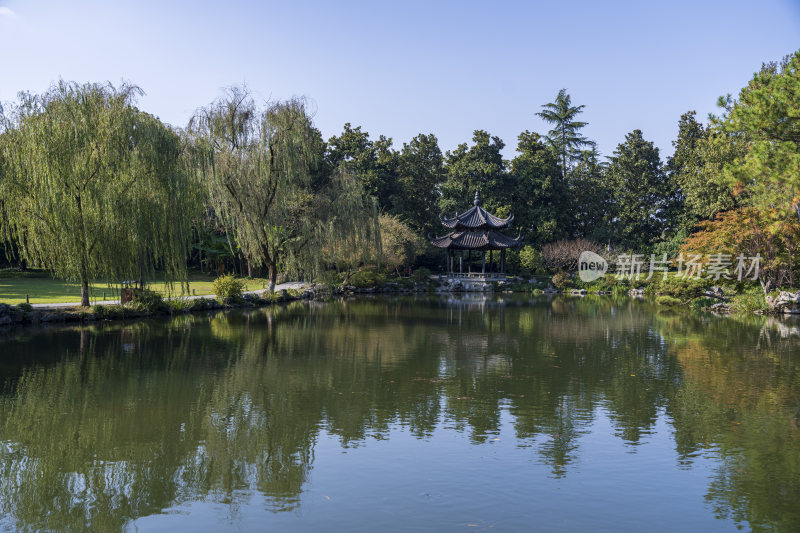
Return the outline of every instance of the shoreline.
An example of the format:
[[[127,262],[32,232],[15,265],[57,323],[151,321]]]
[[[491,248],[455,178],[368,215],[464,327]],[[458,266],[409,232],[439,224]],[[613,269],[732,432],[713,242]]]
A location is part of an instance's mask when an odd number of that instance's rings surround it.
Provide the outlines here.
[[[240,298],[220,302],[215,297],[199,296],[166,300],[157,309],[148,309],[136,304],[131,305],[107,304],[84,308],[79,306],[67,307],[62,304],[48,308],[43,305],[26,311],[17,306],[0,303],[0,329],[68,323],[88,324],[165,317],[202,312],[257,308],[300,301],[325,300],[334,297],[355,297],[372,295],[451,294],[481,293],[486,294],[530,294],[538,296],[554,296],[559,295],[582,298],[588,296],[622,296],[643,301],[647,296],[643,290],[635,289],[619,294],[608,291],[588,291],[584,289],[571,289],[561,290],[550,287],[543,289],[522,289],[514,284],[492,290],[476,291],[450,290],[432,283],[418,283],[411,286],[405,286],[395,283],[388,283],[380,287],[363,287],[345,286],[332,288],[324,285],[303,285],[301,289],[282,289],[270,294],[266,291],[249,291]],[[799,316],[798,310],[774,311],[744,311],[731,309],[729,301],[721,300],[713,306],[695,309],[718,316],[731,316],[752,314],[780,317]],[[666,305],[658,304],[657,297],[653,297],[655,303],[664,309],[691,309],[689,305]]]

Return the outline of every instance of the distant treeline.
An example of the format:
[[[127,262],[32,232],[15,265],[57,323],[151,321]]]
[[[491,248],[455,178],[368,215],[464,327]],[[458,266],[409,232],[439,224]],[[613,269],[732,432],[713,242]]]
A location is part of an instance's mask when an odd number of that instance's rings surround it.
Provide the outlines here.
[[[312,276],[329,269],[350,270],[367,265],[440,265],[442,252],[425,247],[425,236],[442,231],[438,216],[465,210],[479,189],[485,208],[500,216],[515,215],[515,229],[526,237],[522,265],[517,252],[509,255],[510,268],[536,270],[536,250],[546,243],[582,238],[619,251],[675,256],[689,245],[762,255],[776,285],[793,278],[800,214],[800,58],[800,51],[779,62],[764,64],[738,96],[719,98],[720,113],[702,124],[691,110],[679,117],[673,155],[662,161],[658,148],[638,129],[628,133],[609,157],[601,157],[592,140],[583,136],[582,105],[575,105],[565,89],[536,113],[553,128],[546,132],[523,131],[518,137],[515,158],[503,159],[504,140],[478,129],[469,142],[443,153],[434,134],[420,134],[398,148],[384,134],[375,138],[348,122],[341,133],[325,141],[312,122],[302,98],[257,105],[245,88],[234,87],[213,103],[197,111],[185,129],[173,129],[136,107],[137,87],[59,82],[42,95],[22,94],[16,103],[6,104],[0,127],[0,236],[5,263],[45,267],[57,275],[85,281],[98,276],[147,280],[155,271],[182,280],[188,266],[216,271],[233,270],[243,275],[265,272],[275,280],[279,271]]]

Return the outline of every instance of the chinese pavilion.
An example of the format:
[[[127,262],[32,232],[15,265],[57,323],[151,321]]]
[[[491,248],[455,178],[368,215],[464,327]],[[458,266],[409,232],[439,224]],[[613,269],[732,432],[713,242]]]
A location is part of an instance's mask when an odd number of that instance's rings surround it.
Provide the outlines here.
[[[440,217],[443,225],[452,231],[444,236],[432,238],[431,242],[434,246],[447,249],[447,271],[449,276],[460,277],[505,278],[505,249],[521,246],[522,237],[510,238],[496,230],[510,228],[513,217],[502,219],[488,212],[481,207],[479,193],[476,191],[473,207],[461,214],[449,219]],[[481,271],[472,273],[472,251],[482,252]],[[494,263],[493,251],[500,251],[499,264]],[[457,272],[455,261],[456,251],[459,251]],[[467,272],[464,272],[464,257],[466,251],[466,263]],[[486,255],[489,251],[489,261],[487,266]]]

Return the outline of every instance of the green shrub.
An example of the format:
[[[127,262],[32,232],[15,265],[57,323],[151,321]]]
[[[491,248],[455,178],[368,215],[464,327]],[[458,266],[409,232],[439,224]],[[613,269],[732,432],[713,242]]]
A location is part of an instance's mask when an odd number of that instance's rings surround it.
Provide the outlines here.
[[[259,298],[259,303],[275,303],[279,300],[280,296],[279,292],[272,292],[265,290],[260,293]]]
[[[349,284],[358,288],[379,287],[385,286],[386,278],[385,274],[370,270],[362,270],[356,272],[350,277]]]
[[[525,272],[530,273],[540,272],[543,269],[541,252],[533,246],[528,245],[519,250],[519,255],[520,265]]]
[[[221,303],[228,299],[240,299],[245,287],[245,281],[232,275],[224,275],[215,279],[212,284],[212,288],[217,298]]]
[[[193,308],[194,301],[189,299],[181,298],[176,298],[167,301],[166,303],[169,309],[173,312],[187,312]]]
[[[28,303],[21,303],[17,304],[17,308],[25,312],[31,312],[33,309],[32,305]]]
[[[731,302],[732,309],[741,312],[767,311],[769,308],[763,290],[759,287],[751,287],[743,292],[732,297]]]
[[[165,309],[166,307],[162,295],[158,292],[147,289],[140,289],[133,292],[132,298],[130,304],[134,306],[137,310],[150,313]]]
[[[653,254],[660,260],[665,254],[669,260],[670,260],[678,256],[681,247],[684,242],[689,236],[689,232],[685,229],[681,229],[675,233],[672,237],[667,240],[656,243],[653,247]]]
[[[685,301],[702,296],[705,291],[712,285],[712,281],[707,279],[695,277],[687,277],[670,275],[667,279],[661,279],[661,275],[653,278],[653,288],[656,294],[671,296]]]
[[[341,285],[343,280],[343,275],[335,271],[331,270],[330,271],[326,271],[321,274],[318,279],[319,283],[328,287],[337,287]]]
[[[664,306],[677,306],[682,304],[682,301],[679,299],[671,296],[665,295],[661,295],[656,298],[656,304]]]
[[[405,278],[401,278],[399,279],[393,280],[396,285],[400,288],[407,289],[411,289],[415,286],[415,282],[411,279]]]
[[[113,304],[104,306],[103,307],[102,316],[106,318],[113,319],[118,319],[125,318],[126,314],[126,310],[125,307],[119,304]]]
[[[432,272],[429,268],[422,267],[413,271],[412,275],[412,279],[416,282],[421,282],[429,280]]]
[[[720,300],[716,300],[718,299],[703,296],[698,298],[693,299],[690,303],[690,306],[692,309],[699,310],[709,307]]]
[[[194,311],[207,310],[213,308],[213,300],[206,298],[199,298],[188,301],[190,302],[191,310]]]
[[[602,291],[617,294],[623,294],[628,290],[629,286],[628,280],[620,280],[614,275],[607,275],[596,280],[582,285],[588,292],[593,293]]]
[[[142,314],[147,315],[153,312],[148,306],[140,302],[132,301],[124,306],[126,313],[130,315]]]
[[[515,282],[503,287],[503,290],[507,291],[516,292],[520,292],[524,293],[533,292],[533,287],[530,283],[524,282]]]
[[[105,312],[105,306],[97,304],[96,304],[91,307],[92,312],[99,317],[103,317]]]
[[[562,290],[573,288],[575,284],[568,274],[564,272],[557,272],[552,278],[551,282],[555,288]]]

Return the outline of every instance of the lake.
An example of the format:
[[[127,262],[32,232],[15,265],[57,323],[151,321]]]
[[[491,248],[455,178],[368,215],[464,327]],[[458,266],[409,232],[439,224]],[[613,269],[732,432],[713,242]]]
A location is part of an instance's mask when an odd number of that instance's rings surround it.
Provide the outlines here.
[[[7,330],[0,334],[0,530],[15,531],[382,531],[737,531],[800,531],[800,320],[753,316],[730,318],[667,310],[634,299],[463,295],[450,297],[367,298],[329,302],[296,302],[287,306],[134,322]]]

